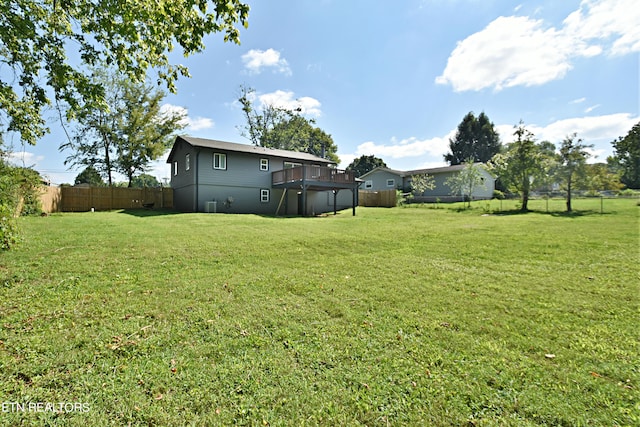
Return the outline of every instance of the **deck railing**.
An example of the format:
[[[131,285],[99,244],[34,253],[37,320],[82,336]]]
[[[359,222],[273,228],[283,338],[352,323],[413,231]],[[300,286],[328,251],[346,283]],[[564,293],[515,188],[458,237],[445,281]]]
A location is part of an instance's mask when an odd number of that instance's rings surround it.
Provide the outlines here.
[[[332,182],[342,184],[355,183],[355,175],[353,171],[337,169],[323,166],[302,165],[292,168],[276,171],[272,173],[272,185],[276,185],[281,184],[300,181],[309,181],[324,182],[328,183]]]

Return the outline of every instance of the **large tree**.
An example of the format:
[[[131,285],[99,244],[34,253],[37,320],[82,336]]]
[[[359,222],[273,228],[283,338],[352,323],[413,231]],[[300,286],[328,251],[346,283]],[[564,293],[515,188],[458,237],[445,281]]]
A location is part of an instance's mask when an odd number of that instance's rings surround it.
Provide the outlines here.
[[[586,149],[593,146],[584,144],[582,139],[577,138],[577,134],[575,133],[566,137],[562,142],[559,148],[559,153],[557,157],[557,170],[556,175],[566,191],[566,207],[568,213],[572,211],[572,191],[578,176],[585,176],[585,170],[586,160],[591,156]]]
[[[139,174],[145,172],[151,162],[160,158],[171,145],[176,132],[184,127],[182,114],[170,111],[166,112],[161,112],[161,106],[164,95],[163,91],[156,90],[149,85],[139,84],[128,84],[124,83],[124,89],[118,112],[117,147],[116,170],[127,177],[129,187],[131,187],[133,178]]]
[[[119,172],[126,176],[130,187],[133,177],[137,174],[145,171],[150,162],[160,157],[171,143],[173,134],[184,126],[180,123],[184,116],[174,112],[161,112],[161,103],[165,93],[144,83],[136,83],[121,75],[102,73],[101,80],[107,92],[108,108],[90,105],[85,105],[79,110],[76,120],[78,124],[73,137],[59,148],[72,151],[64,164],[91,166],[107,178],[108,185],[113,186],[113,172]]]
[[[345,169],[354,171],[356,177],[359,177],[369,172],[378,167],[387,167],[386,163],[380,158],[378,158],[372,155],[362,155],[351,162]]]
[[[171,92],[175,92],[175,83],[179,75],[188,76],[188,69],[182,65],[174,65],[169,62],[169,54],[177,47],[182,55],[187,56],[204,50],[204,39],[208,34],[223,33],[225,42],[239,43],[237,24],[248,26],[249,6],[237,0],[12,0],[0,2],[0,61],[2,68],[0,79],[0,131],[13,131],[19,133],[23,141],[33,144],[48,131],[43,115],[44,110],[51,104],[61,102],[68,105],[67,113],[72,118],[84,105],[105,106],[105,91],[102,83],[94,80],[92,73],[93,67],[105,64],[116,68],[134,82],[144,82],[150,69],[157,73],[158,83],[163,82]]]
[[[615,151],[613,160],[619,164],[622,170],[621,182],[630,188],[640,189],[640,122],[637,122],[625,137],[620,137],[616,140],[612,142]]]
[[[509,190],[521,193],[521,211],[527,212],[529,196],[532,186],[537,182],[543,181],[547,175],[552,159],[545,148],[535,143],[535,135],[527,129],[521,120],[514,133],[515,140],[507,145],[503,153],[496,154],[489,163],[489,167]]]
[[[501,145],[499,135],[495,129],[493,124],[483,111],[477,118],[473,112],[469,112],[458,126],[456,133],[453,139],[449,139],[449,147],[451,152],[444,155],[444,159],[452,165],[456,165],[464,163],[471,159],[475,162],[479,162],[484,163],[488,161],[496,154],[500,152]]]
[[[339,159],[337,155],[337,147],[331,136],[315,125],[315,120],[306,118],[301,115],[301,109],[292,110],[269,104],[265,104],[258,107],[254,105],[256,99],[255,89],[242,85],[240,89],[239,101],[246,121],[245,125],[239,128],[241,135],[250,140],[254,145],[258,146],[304,152],[324,157],[337,163]]]

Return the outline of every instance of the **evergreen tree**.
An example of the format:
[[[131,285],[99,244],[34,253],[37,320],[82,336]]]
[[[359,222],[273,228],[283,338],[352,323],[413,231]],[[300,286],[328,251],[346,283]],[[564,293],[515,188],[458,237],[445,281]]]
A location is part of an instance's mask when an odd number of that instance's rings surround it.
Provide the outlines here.
[[[464,163],[470,159],[474,162],[479,162],[484,163],[488,161],[496,154],[500,152],[501,145],[499,136],[488,116],[483,112],[476,118],[473,112],[469,112],[463,119],[459,125],[456,134],[454,138],[449,140],[450,153],[444,155],[444,159],[452,165],[456,165]]]
[[[346,168],[346,170],[351,170],[355,172],[355,176],[359,177],[365,174],[378,167],[388,167],[383,160],[372,155],[362,155],[362,156],[353,160]]]

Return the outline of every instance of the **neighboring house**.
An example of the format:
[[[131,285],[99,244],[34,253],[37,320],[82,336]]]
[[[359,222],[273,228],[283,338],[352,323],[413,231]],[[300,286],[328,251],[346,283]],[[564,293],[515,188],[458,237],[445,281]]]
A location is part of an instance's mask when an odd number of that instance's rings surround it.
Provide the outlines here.
[[[452,194],[450,187],[446,185],[447,179],[451,177],[463,169],[466,165],[456,165],[453,166],[406,171],[395,170],[383,167],[379,167],[359,177],[364,181],[360,188],[361,190],[376,191],[395,189],[405,192],[411,192],[411,176],[419,174],[427,174],[433,177],[435,186],[432,190],[427,190],[421,195],[415,196],[414,201],[432,202],[437,200],[446,201],[460,201],[464,198],[460,195]],[[480,172],[482,175],[484,184],[475,189],[473,193],[473,199],[492,199],[496,178],[486,170],[482,164],[478,163]]]
[[[332,161],[306,153],[260,147],[252,145],[183,136],[177,136],[167,161],[171,166],[171,186],[174,192],[174,208],[184,212],[219,212],[279,215],[313,215],[352,207],[354,216],[357,203],[357,190],[360,183],[351,171],[338,170]]]

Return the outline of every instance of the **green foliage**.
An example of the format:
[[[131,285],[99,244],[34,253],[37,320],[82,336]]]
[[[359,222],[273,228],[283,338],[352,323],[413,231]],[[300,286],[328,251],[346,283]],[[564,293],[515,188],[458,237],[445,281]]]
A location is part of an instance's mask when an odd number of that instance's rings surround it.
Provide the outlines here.
[[[410,177],[410,181],[411,191],[414,196],[422,196],[425,191],[434,189],[436,185],[435,182],[434,177],[428,174],[424,173],[425,174],[415,174]]]
[[[351,170],[355,172],[356,177],[359,177],[373,170],[378,167],[387,167],[386,163],[380,158],[378,158],[372,155],[363,155],[355,159],[346,167],[346,170]]]
[[[493,124],[483,111],[476,119],[473,112],[469,112],[463,119],[459,125],[454,139],[449,140],[450,153],[445,155],[444,159],[452,165],[457,165],[466,162],[471,159],[475,162],[484,163],[488,161],[495,155],[500,152],[501,145],[499,135],[495,129]]]
[[[65,164],[85,165],[94,169],[107,177],[108,185],[113,185],[113,172],[119,172],[128,178],[128,186],[132,185],[133,177],[145,171],[149,163],[163,155],[172,142],[174,133],[184,127],[182,114],[169,111],[161,111],[161,104],[165,95],[162,91],[156,90],[150,85],[133,83],[124,76],[101,73],[99,79],[107,90],[108,109],[96,108],[86,105],[77,116],[78,125],[73,139],[62,145],[60,150],[71,150],[72,154],[66,159]]]
[[[7,117],[8,127],[4,130],[18,132],[23,141],[32,144],[48,131],[42,113],[53,101],[68,104],[68,118],[73,117],[83,109],[106,109],[105,89],[102,83],[94,80],[92,68],[103,65],[114,67],[135,84],[144,82],[150,69],[157,72],[158,83],[163,82],[171,92],[175,92],[175,82],[179,76],[189,76],[188,69],[182,65],[174,65],[169,62],[169,54],[177,47],[185,57],[204,50],[204,38],[211,33],[224,33],[224,41],[239,43],[237,24],[247,26],[249,6],[237,0],[192,0],[180,1],[166,0],[150,1],[111,0],[107,2],[92,0],[14,0],[0,2],[0,62],[4,63],[0,82],[0,111]]]
[[[84,170],[77,175],[74,181],[74,185],[84,184],[88,184],[92,186],[98,187],[102,187],[106,186],[102,178],[97,170],[92,166],[87,166]]]
[[[131,186],[136,188],[151,187],[159,187],[160,185],[156,177],[148,174],[141,174],[133,178]]]
[[[2,413],[1,425],[83,425],[224,426],[228,425],[559,426],[638,425],[637,265],[621,254],[638,253],[637,200],[605,200],[606,214],[599,215],[600,200],[576,200],[576,213],[564,214],[561,200],[548,215],[544,210],[524,215],[483,215],[483,209],[460,209],[459,203],[443,209],[359,208],[356,218],[349,211],[325,218],[274,218],[252,215],[171,214],[166,212],[138,211],[63,214],[21,220],[25,244],[1,255],[0,284],[2,400],[8,402],[89,402],[89,413]],[[502,201],[508,214],[514,202]]]
[[[339,163],[339,159],[337,155],[337,146],[330,135],[314,125],[316,120],[306,118],[300,115],[301,109],[294,111],[268,104],[262,106],[258,108],[254,107],[255,97],[255,89],[242,85],[240,89],[240,95],[238,99],[245,117],[246,123],[240,130],[241,135],[250,140],[254,145],[258,146],[309,153]]]
[[[42,184],[40,175],[34,169],[13,166],[7,163],[4,159],[4,154],[0,149],[0,249],[5,250],[9,249],[17,243],[19,239],[19,230],[16,218],[21,215],[37,215],[41,213],[41,205],[39,195],[39,190]]]
[[[577,134],[575,133],[562,140],[557,158],[556,172],[556,176],[559,180],[560,184],[563,185],[566,192],[566,205],[568,213],[572,211],[572,207],[571,203],[573,186],[578,177],[584,178],[586,161],[590,154],[585,150],[593,145],[587,145],[583,143],[582,139],[577,138]]]
[[[625,137],[620,137],[612,143],[615,153],[613,158],[620,166],[622,170],[621,180],[623,184],[630,188],[640,189],[640,121],[632,127],[632,128]]]
[[[19,234],[18,225],[16,220],[14,217],[14,208],[5,202],[0,202],[0,250],[7,250],[14,246],[18,242]]]
[[[505,198],[505,193],[499,190],[495,190],[494,189],[492,198],[495,199],[500,200],[504,200]]]
[[[622,189],[623,185],[620,180],[620,176],[618,172],[608,164],[602,163],[598,163],[594,164],[584,164],[584,176],[578,176],[578,180],[576,183],[576,188],[584,190],[598,191],[602,190],[615,191]]]
[[[480,165],[474,163],[472,158],[470,158],[464,163],[464,168],[447,179],[445,183],[451,190],[451,194],[455,195],[457,194],[462,195],[470,208],[474,192],[480,187],[486,188],[482,174],[480,170]]]
[[[554,160],[550,155],[547,145],[536,145],[534,133],[528,131],[521,120],[514,133],[516,140],[508,144],[504,152],[495,155],[488,164],[489,169],[499,178],[502,184],[510,191],[516,192],[521,195],[521,211],[527,211],[530,191],[533,185],[544,185],[550,176],[549,172],[553,165]]]

